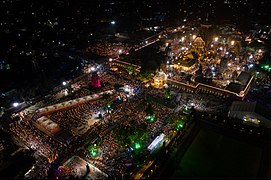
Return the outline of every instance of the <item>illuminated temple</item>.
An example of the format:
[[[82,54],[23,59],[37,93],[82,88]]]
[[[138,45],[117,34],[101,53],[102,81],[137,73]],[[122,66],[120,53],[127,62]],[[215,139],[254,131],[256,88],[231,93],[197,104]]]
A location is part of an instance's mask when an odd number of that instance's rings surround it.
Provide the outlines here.
[[[194,41],[192,43],[192,50],[198,53],[199,54],[203,54],[205,51],[205,43],[201,37],[196,37]]]
[[[184,56],[185,57],[180,58],[176,61],[174,63],[174,68],[177,69],[185,71],[189,71],[195,69],[197,66],[197,61],[194,57],[192,53],[190,53]]]
[[[154,77],[154,82],[152,84],[154,87],[159,88],[163,88],[166,83],[167,77],[165,73],[161,70],[159,71],[158,71]]]

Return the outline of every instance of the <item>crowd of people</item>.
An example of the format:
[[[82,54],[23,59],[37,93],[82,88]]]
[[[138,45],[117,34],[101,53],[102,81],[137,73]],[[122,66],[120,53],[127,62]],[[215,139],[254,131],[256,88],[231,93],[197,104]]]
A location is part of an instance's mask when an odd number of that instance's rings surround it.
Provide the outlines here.
[[[16,137],[23,141],[27,147],[35,151],[40,155],[47,158],[47,159],[51,158],[54,154],[59,153],[62,147],[62,144],[56,141],[48,135],[42,132],[37,128],[31,124],[30,123],[27,119],[22,119],[24,120],[19,120],[14,122],[10,124],[10,129],[9,129],[15,136]]]
[[[117,57],[121,54],[125,54],[128,53],[131,48],[128,44],[119,42],[119,43],[102,42],[98,42],[90,46],[85,50],[87,54],[88,53],[91,53],[99,55],[105,57]]]
[[[132,129],[127,135],[133,134],[133,127],[141,126],[147,127],[144,130],[147,137],[142,143],[142,148],[140,151],[144,154],[148,154],[147,147],[159,134],[163,133],[167,136],[171,136],[177,122],[167,121],[168,118],[174,118],[175,116],[173,109],[154,101],[147,102],[145,94],[147,90],[138,80],[131,80],[118,74],[112,73],[104,73],[100,78],[102,82],[106,84],[100,91],[107,89],[113,89],[116,83],[123,85],[129,85],[129,92],[122,91],[114,93],[107,98],[102,98],[90,101],[66,108],[64,108],[45,114],[46,117],[56,123],[62,128],[69,130],[76,136],[69,149],[73,149],[74,152],[69,153],[70,155],[78,153],[76,149],[84,147],[89,144],[93,139],[98,137],[101,143],[99,148],[97,157],[94,157],[85,149],[84,157],[82,157],[107,174],[120,178],[125,174],[133,172],[139,166],[135,164],[136,157],[131,155],[128,148],[132,145],[127,143],[127,146],[123,146],[124,142],[118,142],[115,135],[120,128]],[[50,158],[53,154],[61,152],[61,144],[35,127],[28,124],[27,125],[24,120],[19,123],[12,125],[10,130],[20,138],[27,142],[30,148],[36,151],[43,156]],[[154,122],[146,122],[147,115],[145,111],[148,103],[151,103],[156,119]],[[159,98],[165,96],[165,91],[152,88],[147,92],[152,92],[150,94]],[[88,129],[83,134],[79,134],[74,131],[80,127],[84,127]],[[90,126],[88,122],[92,120],[94,113],[99,120]],[[78,96],[83,95],[81,89],[73,93]],[[106,111],[108,102],[116,103]],[[86,84],[90,79],[86,78],[79,83]],[[97,117],[100,111],[104,111],[103,116]],[[40,117],[37,115],[32,117],[32,121]],[[88,91],[87,95],[95,92]],[[121,101],[116,101],[120,97]],[[20,123],[24,123],[22,126]]]
[[[57,111],[47,115],[47,117],[58,124],[59,124],[66,129],[73,130],[77,128],[83,126],[81,125],[87,126],[89,121],[91,118],[93,114],[97,114],[97,113],[102,106],[104,105],[101,99],[96,101],[92,101],[82,104],[80,104],[74,107],[68,108],[64,110]]]

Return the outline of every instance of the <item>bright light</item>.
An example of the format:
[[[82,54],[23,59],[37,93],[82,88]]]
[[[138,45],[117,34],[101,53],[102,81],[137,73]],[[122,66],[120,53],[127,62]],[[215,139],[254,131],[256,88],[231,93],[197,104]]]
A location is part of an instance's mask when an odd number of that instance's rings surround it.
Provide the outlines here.
[[[192,38],[195,39],[196,37],[196,35],[193,35]]]
[[[120,50],[119,48],[118,53],[121,54],[122,52],[121,48]]]
[[[113,59],[111,58],[109,58],[110,63]]]
[[[129,87],[127,85],[124,89],[125,92],[129,92]]]
[[[13,105],[13,107],[18,107],[19,105],[19,103],[18,102],[14,102]]]
[[[185,39],[185,37],[182,37],[181,40],[184,41]]]
[[[211,70],[214,71],[215,69],[215,67],[212,67]]]
[[[237,68],[238,72],[240,69],[239,65]]]
[[[155,121],[155,115],[149,115],[145,117],[147,118],[146,119],[151,121],[151,122]]]
[[[91,150],[91,154],[93,157],[97,156],[97,152],[93,150]]]
[[[97,69],[94,67],[89,68],[92,70],[90,71],[95,71]]]
[[[213,47],[213,44],[211,44],[211,47]]]
[[[257,51],[260,53],[263,51],[260,49]]]
[[[147,149],[151,152],[153,152],[159,145],[160,144],[164,141],[165,135],[166,134],[161,133],[160,135],[156,137],[153,141],[148,147]]]
[[[142,146],[138,143],[135,143],[135,149],[140,149],[141,147]]]
[[[251,68],[255,65],[251,64],[250,63],[249,68]]]
[[[146,44],[148,44],[148,41],[145,41]]]
[[[66,86],[67,84],[66,80],[65,82],[64,80],[62,83],[63,86]]]
[[[218,48],[222,51],[223,49],[223,47]]]
[[[216,43],[218,41],[218,37],[215,37],[214,40]]]
[[[229,63],[228,62],[228,66],[231,66],[233,64]]]
[[[179,130],[183,128],[183,124],[181,123],[180,122],[177,126],[177,130]]]
[[[115,21],[111,21],[111,24],[114,25],[115,25],[116,22]]]
[[[235,43],[235,41],[231,41],[231,42],[232,47]]]

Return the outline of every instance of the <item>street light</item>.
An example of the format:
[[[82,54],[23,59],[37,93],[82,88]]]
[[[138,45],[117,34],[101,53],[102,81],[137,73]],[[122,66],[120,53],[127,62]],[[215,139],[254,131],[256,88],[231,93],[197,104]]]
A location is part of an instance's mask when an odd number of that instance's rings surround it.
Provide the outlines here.
[[[115,25],[116,22],[115,21],[111,21],[111,24],[114,25]]]
[[[62,83],[63,86],[66,86],[67,84],[66,80],[65,82],[64,80]]]

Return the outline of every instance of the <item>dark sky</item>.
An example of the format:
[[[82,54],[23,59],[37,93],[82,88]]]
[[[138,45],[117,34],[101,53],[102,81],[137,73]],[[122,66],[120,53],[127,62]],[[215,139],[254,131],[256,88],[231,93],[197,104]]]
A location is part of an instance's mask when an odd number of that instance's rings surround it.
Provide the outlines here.
[[[116,22],[115,29],[121,31],[126,31],[130,32],[142,28],[140,27],[155,25],[170,26],[179,25],[186,18],[188,21],[202,19],[202,22],[208,16],[211,22],[220,24],[232,22],[245,28],[254,21],[258,23],[267,24],[271,22],[270,8],[271,0],[4,0],[0,2],[0,62],[12,64],[10,72],[14,71],[16,77],[25,79],[24,75],[30,72],[29,77],[33,77],[32,75],[33,67],[32,56],[25,55],[25,52],[29,52],[34,48],[41,69],[53,63],[49,60],[55,59],[52,54],[58,49],[57,42],[65,43],[64,51],[77,45],[82,47],[91,39],[90,33],[96,34],[95,38],[106,32],[105,28],[110,28],[110,21],[115,20]],[[0,68],[0,82],[8,82],[3,80],[3,77],[12,77],[6,72],[3,73]],[[45,51],[49,52],[48,59],[43,60],[40,55]],[[54,60],[54,64],[63,64],[63,62]],[[53,24],[58,23],[53,28],[49,23]]]

